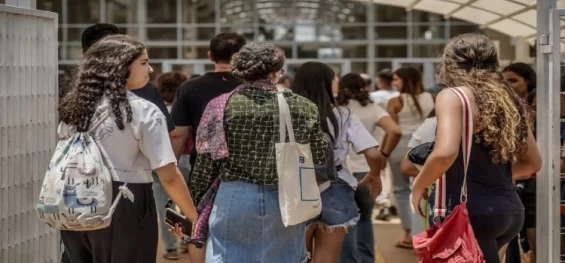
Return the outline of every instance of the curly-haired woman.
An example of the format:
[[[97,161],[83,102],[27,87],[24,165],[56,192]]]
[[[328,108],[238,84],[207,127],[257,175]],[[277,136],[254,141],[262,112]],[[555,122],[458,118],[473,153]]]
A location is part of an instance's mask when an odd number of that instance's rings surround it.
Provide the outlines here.
[[[99,41],[86,52],[76,75],[75,86],[65,97],[59,107],[61,123],[57,132],[60,138],[66,138],[74,132],[91,132],[98,143],[105,151],[114,168],[113,189],[114,196],[118,193],[118,188],[125,183],[135,196],[135,202],[119,201],[113,216],[111,224],[108,228],[92,231],[61,231],[61,237],[72,262],[155,262],[157,250],[158,234],[155,201],[153,197],[151,171],[155,170],[164,188],[173,201],[177,204],[190,221],[195,221],[197,215],[186,185],[176,165],[176,159],[172,149],[164,116],[156,105],[146,100],[140,98],[128,91],[140,88],[147,84],[152,69],[148,61],[148,56],[144,45],[131,37],[120,35],[113,35]],[[99,116],[107,116],[103,112],[110,112],[109,117],[103,119]],[[91,130],[92,123],[100,123],[95,128]]]
[[[209,220],[209,235],[206,246],[206,261],[218,263],[233,262],[304,262],[307,257],[305,245],[305,231],[306,223],[285,227],[282,221],[278,196],[277,161],[275,151],[275,143],[279,141],[279,110],[276,85],[280,77],[285,58],[284,53],[280,48],[268,43],[252,43],[244,46],[233,58],[231,64],[233,74],[246,82],[234,91],[216,98],[209,103],[204,113],[197,134],[196,146],[198,154],[191,180],[194,185],[195,200],[200,200],[213,181],[219,177],[221,182],[217,191]],[[295,139],[297,143],[310,145],[314,164],[322,164],[327,160],[328,146],[321,127],[317,106],[307,99],[285,90],[283,94],[290,108]]]
[[[524,208],[517,194],[511,176],[527,175],[537,172],[541,167],[541,158],[532,133],[528,110],[523,101],[506,81],[499,69],[496,49],[493,43],[484,35],[472,33],[459,35],[451,40],[445,48],[437,74],[437,82],[442,83],[449,87],[462,87],[471,102],[473,122],[473,139],[467,177],[469,198],[467,204],[471,224],[477,240],[487,263],[499,263],[498,250],[518,234],[524,220]],[[449,213],[460,201],[460,192],[464,177],[463,168],[463,154],[461,150],[462,103],[452,89],[445,89],[437,96],[436,111],[438,124],[435,147],[413,184],[412,206],[417,210],[426,188],[444,173],[446,174],[446,202]]]

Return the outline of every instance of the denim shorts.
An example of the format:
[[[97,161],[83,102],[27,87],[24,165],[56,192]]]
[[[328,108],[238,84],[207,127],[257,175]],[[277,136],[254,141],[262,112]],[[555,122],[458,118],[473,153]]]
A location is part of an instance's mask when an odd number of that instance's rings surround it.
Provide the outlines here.
[[[306,223],[285,227],[282,221],[278,198],[278,186],[268,186],[232,181],[222,181],[217,193],[209,220],[209,236],[206,249],[206,263],[243,263],[247,262],[292,263],[306,262],[307,256],[305,245],[305,237]]]
[[[335,228],[346,228],[355,225],[360,219],[359,210],[354,197],[355,191],[348,183],[341,179],[331,183],[330,187],[321,193],[322,206],[322,210],[320,215],[308,223],[311,225],[315,225],[322,224],[330,229]]]

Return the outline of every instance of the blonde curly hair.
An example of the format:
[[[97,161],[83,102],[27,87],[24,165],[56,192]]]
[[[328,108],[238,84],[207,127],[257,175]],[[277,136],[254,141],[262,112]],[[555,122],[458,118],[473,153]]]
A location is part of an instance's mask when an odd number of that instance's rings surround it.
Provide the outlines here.
[[[479,110],[477,123],[480,137],[485,145],[491,147],[490,156],[493,162],[515,162],[527,149],[527,143],[528,131],[531,126],[528,108],[511,87],[504,79],[499,67],[496,48],[490,39],[482,34],[470,33],[455,36],[446,46],[437,69],[436,81],[450,87],[465,86],[472,91]]]

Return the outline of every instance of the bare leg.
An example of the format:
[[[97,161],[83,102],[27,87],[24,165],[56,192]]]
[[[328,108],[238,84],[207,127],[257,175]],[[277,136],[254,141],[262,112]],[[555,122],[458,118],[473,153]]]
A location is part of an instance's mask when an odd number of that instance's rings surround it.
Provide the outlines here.
[[[315,233],[315,252],[313,255],[313,263],[339,263],[339,260],[343,241],[345,237],[346,233],[345,228],[336,228],[330,231],[329,231],[324,227],[316,229],[318,230]]]
[[[500,262],[505,262],[505,257],[508,245],[509,244],[505,244],[501,249],[500,247],[498,254],[499,254]]]
[[[307,252],[309,253],[311,258],[310,262],[312,262],[312,260],[314,252],[313,247],[314,249],[314,239],[315,233],[317,228],[314,226],[310,226],[306,231],[305,238],[307,239],[305,240]]]
[[[205,262],[206,246],[203,247],[199,249],[200,248],[196,248],[193,244],[189,244],[188,247],[190,262],[193,263],[203,263]]]

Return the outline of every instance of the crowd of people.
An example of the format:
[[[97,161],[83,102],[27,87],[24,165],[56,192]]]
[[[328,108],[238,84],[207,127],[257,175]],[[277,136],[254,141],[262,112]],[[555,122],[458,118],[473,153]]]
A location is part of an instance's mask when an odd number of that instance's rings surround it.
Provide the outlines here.
[[[119,201],[110,226],[105,229],[81,232],[60,230],[64,247],[63,262],[156,262],[159,231],[164,244],[164,257],[170,260],[179,259],[179,253],[188,253],[192,263],[289,262],[341,263],[375,262],[374,240],[372,219],[388,220],[397,214],[402,225],[395,246],[413,250],[412,236],[424,230],[424,220],[417,212],[422,198],[434,197],[425,190],[444,173],[447,178],[447,211],[460,203],[459,190],[463,183],[461,142],[462,104],[451,88],[460,86],[470,99],[474,123],[472,148],[468,173],[468,207],[472,228],[487,263],[520,262],[520,251],[535,251],[535,175],[541,167],[541,157],[535,142],[535,72],[528,64],[516,63],[501,70],[494,43],[483,35],[475,33],[458,35],[448,43],[440,58],[436,81],[443,89],[432,93],[424,86],[421,73],[415,68],[382,69],[373,83],[365,73],[336,72],[326,64],[315,61],[303,63],[292,76],[284,73],[285,55],[282,49],[269,43],[246,43],[245,38],[235,33],[220,33],[210,41],[208,56],[215,69],[200,76],[173,72],[162,73],[150,84],[150,53],[142,43],[110,24],[96,24],[85,30],[82,37],[84,55],[76,71],[61,80],[60,121],[72,131],[58,130],[60,138],[71,132],[89,130],[93,116],[103,108],[111,109],[112,116],[95,128],[96,138],[118,173],[114,179],[115,189],[126,183],[135,196],[135,202]],[[279,140],[279,93],[287,102],[296,143],[309,145],[314,165],[325,165],[330,157],[338,178],[319,183],[322,208],[318,217],[286,227],[280,216],[276,145]],[[166,206],[178,208],[194,225],[204,222],[207,235],[203,248],[183,238],[193,230],[167,226],[163,220]],[[405,158],[408,150],[433,140],[436,146],[424,166],[417,167]],[[205,219],[198,206],[207,202],[214,203]],[[207,194],[214,187],[218,188],[212,201]],[[375,206],[380,213],[373,216]]]

